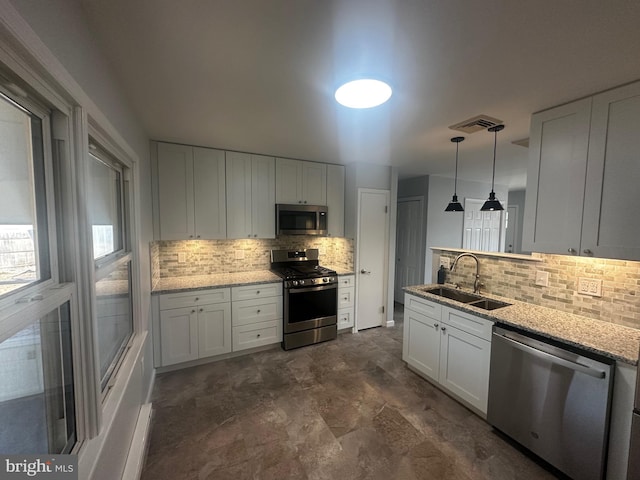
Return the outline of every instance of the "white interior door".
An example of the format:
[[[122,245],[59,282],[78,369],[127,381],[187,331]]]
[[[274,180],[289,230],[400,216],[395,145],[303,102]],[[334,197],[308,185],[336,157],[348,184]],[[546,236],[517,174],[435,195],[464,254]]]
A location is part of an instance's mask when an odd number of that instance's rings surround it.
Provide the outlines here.
[[[520,253],[516,247],[516,238],[518,226],[518,205],[511,205],[507,207],[505,222],[506,227],[505,228],[506,232],[505,239],[505,252],[510,253]]]
[[[387,289],[389,238],[389,212],[390,192],[386,190],[358,189],[357,251],[356,270],[358,276],[356,298],[356,329],[359,330],[384,325],[386,317],[385,310],[387,300]]]
[[[469,250],[496,252],[501,251],[500,246],[500,241],[502,234],[502,211],[481,211],[480,209],[484,203],[484,200],[474,199],[465,199],[464,214],[463,248]]]
[[[398,201],[396,236],[396,263],[394,289],[394,301],[404,303],[404,296],[403,287],[423,283],[421,268],[424,264],[422,256],[421,233],[424,220],[423,213],[423,198],[413,198]]]

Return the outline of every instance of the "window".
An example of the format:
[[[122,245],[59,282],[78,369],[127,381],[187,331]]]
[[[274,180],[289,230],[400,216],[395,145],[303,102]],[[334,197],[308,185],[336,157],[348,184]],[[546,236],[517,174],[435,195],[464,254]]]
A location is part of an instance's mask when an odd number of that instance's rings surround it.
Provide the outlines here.
[[[9,294],[33,284],[50,278],[49,247],[48,243],[43,132],[43,120],[37,116],[0,93],[0,190],[2,197],[0,204],[0,297],[5,297]]]
[[[0,453],[11,454],[69,453],[76,442],[75,405],[71,341],[71,325],[70,304],[66,302],[0,343],[0,417],[2,425],[0,429]]]
[[[96,144],[95,140],[90,139],[90,153],[88,157],[89,186],[88,209],[92,232],[93,258],[95,262],[95,287],[98,351],[101,387],[103,391],[107,388],[133,334],[132,295],[131,269],[132,261],[128,238],[127,192],[129,169]]]
[[[90,218],[92,226],[93,246],[93,253],[94,259],[98,259],[123,249],[122,183],[122,170],[116,165],[107,163],[99,158],[93,152],[89,154],[90,175]]]

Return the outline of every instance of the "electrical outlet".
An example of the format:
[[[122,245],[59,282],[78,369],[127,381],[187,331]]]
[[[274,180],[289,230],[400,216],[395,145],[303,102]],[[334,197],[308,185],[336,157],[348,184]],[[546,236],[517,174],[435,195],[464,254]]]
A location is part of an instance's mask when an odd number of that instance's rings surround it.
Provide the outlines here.
[[[440,266],[444,266],[446,268],[450,268],[450,258],[441,256],[440,259]]]
[[[186,261],[186,252],[178,252],[178,263],[185,263]]]
[[[549,272],[543,271],[536,271],[535,282],[536,285],[541,286],[548,287],[549,283]]]
[[[579,277],[578,282],[578,293],[580,294],[598,297],[602,296],[602,279],[591,279],[583,277]]]
[[[235,259],[238,260],[243,260],[245,257],[245,251],[243,250],[235,250]]]

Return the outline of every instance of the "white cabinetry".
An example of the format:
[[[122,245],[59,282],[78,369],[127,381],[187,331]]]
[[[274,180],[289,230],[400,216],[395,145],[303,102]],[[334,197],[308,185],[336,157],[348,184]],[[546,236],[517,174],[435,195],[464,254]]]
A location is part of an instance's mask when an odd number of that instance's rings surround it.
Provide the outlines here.
[[[328,208],[328,216],[327,235],[335,237],[344,237],[344,213],[345,191],[345,167],[341,165],[327,165],[327,189],[326,204]]]
[[[414,296],[405,294],[405,303],[403,350],[403,358],[412,368],[438,384],[444,389],[481,413],[486,414],[487,406],[492,322],[476,316]]]
[[[226,152],[226,174],[227,238],[275,238],[275,159],[271,157],[234,152]]]
[[[233,348],[233,352],[250,348],[282,342],[282,314],[283,308],[282,283],[263,284],[237,287],[232,287]]]
[[[355,275],[346,275],[338,277],[338,315],[337,326],[338,330],[349,328],[353,328],[355,324],[354,319],[355,295]]]
[[[219,289],[161,295],[159,299],[160,356],[160,366],[166,366],[230,352],[231,348],[231,311],[230,302],[231,296],[229,287]]]
[[[640,81],[613,90],[533,115],[531,120],[530,153],[523,237],[523,248],[537,252],[579,255],[636,260],[640,258],[640,247],[636,240],[640,234],[640,224],[631,220],[628,206],[638,200],[636,179],[640,176],[640,165],[637,154],[640,148]]]
[[[164,240],[205,239],[226,238],[225,171],[224,152],[218,150],[165,143],[157,143],[157,178],[158,238]]]
[[[320,163],[278,158],[276,160],[276,203],[281,204],[294,204],[327,205],[327,165]]]

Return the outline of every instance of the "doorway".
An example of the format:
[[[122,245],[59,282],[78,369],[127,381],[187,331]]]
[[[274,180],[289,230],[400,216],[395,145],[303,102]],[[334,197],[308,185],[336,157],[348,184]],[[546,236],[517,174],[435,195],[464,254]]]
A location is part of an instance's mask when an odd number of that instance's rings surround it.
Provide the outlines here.
[[[358,189],[357,241],[356,260],[357,287],[356,294],[356,330],[360,330],[380,326],[386,323],[386,311],[388,284],[389,236],[389,212],[390,190]]]
[[[398,200],[396,242],[396,263],[394,287],[394,301],[400,303],[404,303],[404,294],[403,287],[423,283],[424,275],[424,248],[422,234],[424,218],[424,197],[408,197]]]

